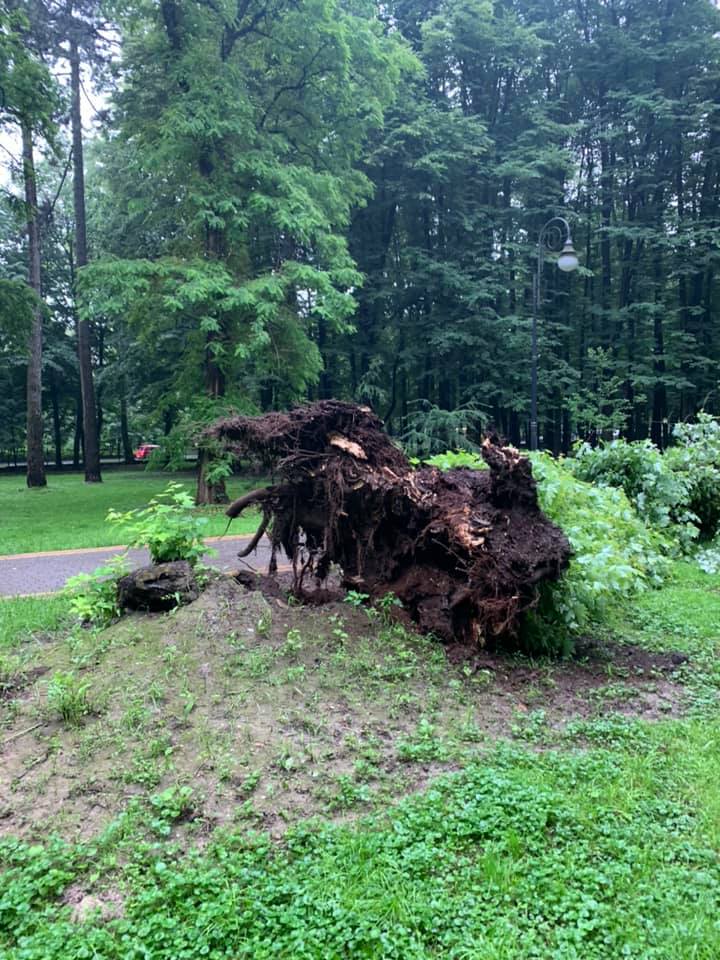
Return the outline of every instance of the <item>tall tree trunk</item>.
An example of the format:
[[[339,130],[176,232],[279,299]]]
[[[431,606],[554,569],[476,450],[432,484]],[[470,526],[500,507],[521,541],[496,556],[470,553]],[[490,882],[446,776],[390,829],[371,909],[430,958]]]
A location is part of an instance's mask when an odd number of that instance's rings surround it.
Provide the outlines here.
[[[196,505],[206,505],[229,502],[224,479],[211,482],[208,478],[208,472],[212,465],[212,459],[209,449],[200,447],[198,459],[198,475],[195,499]],[[206,337],[204,367],[206,395],[213,400],[217,400],[225,396],[226,381],[215,350],[215,344],[222,339],[222,330],[208,332]],[[223,237],[220,229],[207,224],[206,231],[205,254],[208,259],[215,260],[220,257],[223,247]],[[212,158],[203,154],[199,161],[199,167],[203,176],[209,176],[213,169]]]
[[[88,263],[87,248],[82,123],[80,105],[80,62],[77,41],[72,38],[70,45],[71,85],[71,116],[73,151],[73,183],[76,259],[77,267],[81,268]],[[101,482],[100,456],[96,402],[92,368],[89,323],[78,314],[78,355],[83,410],[85,482]]]
[[[55,452],[55,466],[58,471],[62,470],[63,466],[62,451],[62,437],[59,394],[57,380],[54,375],[51,380],[51,396],[53,427],[53,433]]]
[[[201,447],[199,451],[198,462],[198,477],[195,500],[197,505],[207,505],[230,502],[223,479],[212,482],[208,479],[208,472],[212,465],[212,458],[209,451]],[[209,335],[205,373],[207,394],[214,399],[219,399],[225,395],[225,377],[213,354],[211,347],[212,335]]]
[[[73,469],[77,470],[79,467],[83,442],[82,409],[82,400],[79,393],[76,400],[75,423],[73,446]]]
[[[123,375],[120,386],[120,429],[123,459],[126,464],[130,464],[134,462],[133,452],[129,434],[127,402],[127,386],[126,377]]]
[[[42,308],[40,300],[41,292],[41,260],[36,181],[33,152],[32,130],[28,121],[23,120],[21,125],[23,157],[23,172],[27,218],[29,261],[29,284],[38,298],[34,308],[29,344],[29,352],[27,372],[27,430],[26,449],[27,471],[26,478],[28,487],[46,486],[43,444],[42,382]]]

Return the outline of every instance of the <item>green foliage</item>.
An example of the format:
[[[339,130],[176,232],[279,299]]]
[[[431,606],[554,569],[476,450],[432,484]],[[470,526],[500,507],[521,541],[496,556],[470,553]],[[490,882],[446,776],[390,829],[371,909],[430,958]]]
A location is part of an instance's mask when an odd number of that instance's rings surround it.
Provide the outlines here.
[[[669,465],[688,487],[688,506],[697,517],[702,535],[711,540],[720,529],[720,423],[716,417],[700,412],[695,423],[680,423],[675,426],[673,434],[679,444],[666,452],[665,456]]]
[[[91,688],[90,681],[81,679],[72,671],[63,672],[59,671],[52,675],[47,687],[47,701],[49,709],[58,716],[67,726],[77,726],[93,711],[88,695]]]
[[[118,851],[112,828],[101,841],[74,846],[56,841],[34,845],[10,839],[1,840],[0,944],[9,960],[117,960],[141,955],[153,960],[284,957],[311,960],[348,956],[394,960],[479,957],[495,960],[550,960],[561,957],[597,960],[623,956],[663,960],[714,960],[720,947],[716,913],[720,874],[714,851],[713,792],[719,759],[707,747],[717,728],[687,726],[683,739],[647,732],[640,741],[620,740],[612,748],[563,754],[557,751],[531,752],[505,746],[460,773],[435,780],[429,789],[380,814],[353,825],[310,822],[287,832],[283,845],[251,832],[223,831],[182,855],[172,845],[148,844],[134,838]],[[122,874],[123,916],[73,922],[62,895],[71,886],[86,886],[101,864]],[[366,800],[365,791],[345,776],[338,784],[337,805],[342,808]],[[174,800],[166,806],[168,817],[185,814]]]
[[[523,642],[533,653],[568,653],[572,645],[572,637],[605,618],[612,606],[633,596],[648,585],[659,585],[667,568],[666,546],[661,536],[645,526],[622,490],[594,485],[577,478],[571,461],[558,461],[546,454],[537,453],[531,455],[541,508],[567,535],[573,550],[570,568],[557,583],[542,585],[539,606],[527,616],[524,627]],[[474,454],[462,455],[463,463],[458,463],[456,454],[449,453],[434,457],[430,462],[442,469],[451,469],[457,466],[471,466],[473,456],[479,467],[480,459]]]
[[[176,785],[168,788],[158,794],[151,796],[149,801],[153,816],[150,822],[151,829],[160,836],[167,836],[171,833],[172,825],[182,819],[186,818],[192,813],[195,802],[194,793],[191,787]]]
[[[487,465],[478,453],[468,450],[462,450],[458,451],[448,451],[426,458],[422,461],[424,465],[436,467],[442,471],[445,471],[456,468],[464,468],[476,470],[480,470],[487,469]]]
[[[717,539],[698,552],[696,560],[700,568],[705,572],[709,574],[715,574],[720,573],[720,539]]]
[[[570,566],[559,582],[542,585],[539,607],[527,618],[526,642],[536,650],[552,652],[567,650],[570,638],[605,618],[613,607],[629,599],[648,586],[659,585],[667,569],[663,540],[640,520],[623,491],[617,488],[595,486],[575,477],[563,461],[555,461],[547,454],[532,454],[532,461],[541,508],[566,534],[574,551]]]
[[[356,608],[364,607],[368,600],[370,599],[369,594],[353,590],[349,590],[346,594],[343,601]]]
[[[120,616],[121,611],[118,605],[117,588],[118,580],[128,572],[128,564],[125,556],[119,556],[90,573],[81,573],[69,578],[66,582],[63,593],[68,600],[71,612],[83,623],[87,623],[99,627],[104,627]]]
[[[60,98],[58,85],[43,57],[38,55],[36,44],[27,43],[33,26],[27,13],[4,4],[0,13],[0,127],[22,123],[27,123],[33,134],[38,133],[52,143],[56,131],[55,118],[60,106]]]
[[[568,399],[568,409],[575,423],[585,429],[589,427],[597,431],[617,430],[624,426],[631,411],[631,405],[623,395],[623,376],[612,373],[613,365],[611,351],[600,347],[592,347],[588,350],[584,365],[584,382]]]
[[[19,280],[0,278],[0,354],[6,350],[25,351],[33,314],[33,310],[40,306],[37,296],[27,282]]]
[[[348,250],[346,233],[352,209],[369,195],[369,183],[358,167],[362,149],[370,133],[379,129],[401,75],[418,67],[396,33],[381,30],[371,7],[320,2],[244,5],[231,23],[222,7],[177,0],[172,18],[160,18],[149,5],[121,11],[123,89],[116,96],[117,135],[103,149],[101,206],[108,214],[99,224],[105,253],[83,273],[83,307],[89,316],[123,317],[142,340],[154,346],[160,340],[171,359],[161,372],[164,400],[170,403],[203,393],[221,398],[227,385],[241,383],[242,395],[257,395],[259,383],[279,406],[306,394],[324,369],[317,333],[349,334],[361,277]]]
[[[686,474],[672,469],[670,463],[650,441],[628,442],[624,440],[616,440],[594,448],[587,444],[579,445],[572,459],[565,464],[580,480],[601,485],[621,488],[646,524],[675,538],[686,550],[698,536],[697,516],[691,509],[691,483]]]
[[[381,622],[386,626],[391,626],[393,623],[393,612],[402,607],[402,601],[391,591],[389,591],[381,597],[375,600],[372,607],[378,612]]]
[[[203,544],[202,534],[208,522],[207,518],[196,514],[194,507],[194,502],[181,483],[171,481],[162,493],[151,499],[146,508],[122,513],[112,510],[108,512],[108,521],[119,526],[124,532],[128,547],[148,547],[153,563],[186,560],[194,565],[208,551]]]
[[[406,417],[404,431],[401,436],[403,445],[410,456],[423,459],[445,451],[444,456],[453,456],[446,452],[453,449],[471,451],[476,449],[467,434],[477,435],[486,419],[484,412],[475,403],[468,403],[453,410],[443,409],[436,405],[420,399]]]
[[[237,458],[219,441],[207,433],[208,427],[220,418],[238,412],[253,414],[259,412],[257,408],[238,397],[217,398],[203,396],[194,398],[179,414],[176,423],[151,455],[147,469],[187,470],[186,456],[189,449],[198,448],[204,482],[211,486],[222,485],[232,477]]]

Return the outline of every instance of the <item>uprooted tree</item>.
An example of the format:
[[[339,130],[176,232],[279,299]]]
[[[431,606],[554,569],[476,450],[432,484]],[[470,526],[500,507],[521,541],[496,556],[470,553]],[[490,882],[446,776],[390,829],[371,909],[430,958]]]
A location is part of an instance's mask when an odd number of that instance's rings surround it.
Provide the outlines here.
[[[262,510],[261,526],[241,556],[249,555],[267,533],[273,546],[269,573],[277,571],[277,554],[282,548],[292,562],[294,593],[304,596],[313,580],[318,590],[335,563],[340,569],[344,587],[378,597],[393,591],[422,630],[444,639],[478,643],[516,638],[525,612],[537,604],[539,584],[558,578],[567,566],[571,550],[565,535],[541,513],[529,460],[491,436],[485,440],[481,451],[489,470],[455,469],[444,473],[434,468],[414,469],[384,431],[382,422],[366,407],[328,399],[283,413],[272,412],[258,417],[236,416],[219,420],[210,431],[235,455],[258,458],[279,478],[277,483],[251,492],[232,503],[226,514],[233,519],[254,504]]]

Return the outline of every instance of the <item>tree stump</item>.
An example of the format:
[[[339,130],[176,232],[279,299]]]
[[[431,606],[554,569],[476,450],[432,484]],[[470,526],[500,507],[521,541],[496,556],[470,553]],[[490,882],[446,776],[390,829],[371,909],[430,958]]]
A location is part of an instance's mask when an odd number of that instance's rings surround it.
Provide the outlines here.
[[[117,586],[118,594],[118,603],[121,609],[156,611],[166,611],[197,599],[200,592],[192,567],[187,561],[172,561],[138,568],[120,579]]]

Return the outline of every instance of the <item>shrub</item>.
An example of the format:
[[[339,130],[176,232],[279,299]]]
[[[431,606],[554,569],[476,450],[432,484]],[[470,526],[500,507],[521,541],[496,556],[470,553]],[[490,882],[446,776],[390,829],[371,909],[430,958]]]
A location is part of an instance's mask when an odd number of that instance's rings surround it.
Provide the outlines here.
[[[194,511],[194,502],[181,483],[171,482],[162,493],[152,499],[146,508],[122,513],[112,510],[108,514],[108,521],[125,529],[128,547],[147,547],[150,551],[152,562],[157,563],[185,560],[194,565],[207,551],[203,544],[202,531],[208,522],[208,518],[197,515]]]
[[[671,464],[649,440],[634,442],[616,440],[610,443],[594,448],[585,443],[576,450],[574,458],[567,465],[578,479],[599,485],[621,488],[644,522],[650,526],[672,536],[686,550],[698,536],[698,519],[690,505],[690,484],[687,476],[671,468]]]
[[[556,461],[546,454],[532,454],[532,461],[542,509],[567,535],[573,550],[573,556],[568,570],[558,582],[543,584],[538,608],[526,619],[525,643],[536,652],[568,652],[571,638],[605,617],[611,607],[650,585],[659,585],[667,569],[662,538],[639,519],[624,492],[618,488],[594,486],[574,476],[563,461]]]
[[[688,491],[687,501],[689,509],[695,514],[703,538],[712,539],[720,530],[720,421],[709,415],[700,412],[696,424],[677,424],[672,432],[679,444],[666,452],[665,457],[668,466],[687,485]]]
[[[100,567],[91,573],[81,573],[67,579],[63,593],[68,598],[71,611],[83,622],[101,627],[106,626],[122,614],[117,601],[117,581],[128,571],[127,562],[124,555],[113,559],[106,565]]]
[[[538,607],[526,619],[522,642],[529,652],[555,655],[570,652],[573,637],[605,617],[610,607],[650,585],[659,585],[667,568],[666,545],[661,535],[646,526],[638,516],[623,490],[608,486],[597,486],[576,478],[568,467],[569,461],[557,461],[547,454],[539,453],[531,455],[541,508],[567,535],[573,550],[571,565],[560,581],[542,585]],[[432,458],[442,470],[454,466],[452,453]]]

